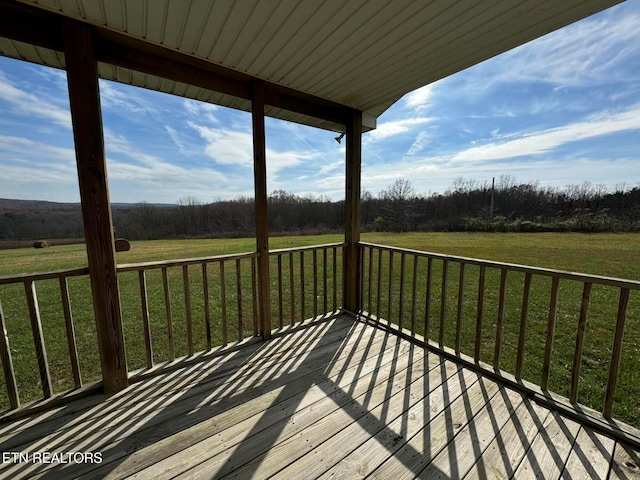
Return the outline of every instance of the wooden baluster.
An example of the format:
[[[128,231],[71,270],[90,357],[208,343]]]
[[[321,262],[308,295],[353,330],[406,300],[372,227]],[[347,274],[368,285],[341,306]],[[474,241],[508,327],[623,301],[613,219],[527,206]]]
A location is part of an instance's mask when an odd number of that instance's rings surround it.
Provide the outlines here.
[[[399,304],[399,319],[398,324],[401,329],[403,328],[404,305],[405,275],[405,266],[406,260],[405,258],[406,256],[404,252],[401,255],[400,281]]]
[[[304,320],[306,318],[305,313],[305,284],[304,251],[300,251],[300,274],[301,296],[301,313],[302,317],[301,320]]]
[[[142,316],[144,341],[145,345],[147,368],[153,368],[153,355],[151,337],[149,314],[148,299],[145,270],[138,270],[140,292]]]
[[[185,305],[186,333],[187,337],[188,351],[189,356],[194,354],[193,339],[192,316],[191,302],[190,293],[190,287],[188,265],[183,265],[182,269],[183,271],[183,285]]]
[[[559,284],[560,278],[555,276],[552,279],[550,299],[546,340],[541,382],[541,387],[543,390],[547,390],[550,371],[551,360],[556,320]]]
[[[44,398],[50,398],[52,395],[52,389],[47,357],[44,341],[40,316],[35,285],[33,281],[25,281],[24,286],[29,312],[31,326],[34,342]]]
[[[448,260],[444,259],[443,262],[442,276],[441,295],[440,323],[439,339],[439,343],[440,347],[444,346],[445,323],[446,317],[447,283],[448,267]]]
[[[389,268],[388,279],[389,283],[388,288],[388,313],[387,322],[390,326],[392,323],[393,301],[393,251],[389,250]]]
[[[528,318],[529,301],[530,297],[532,274],[528,271],[525,275],[525,279],[521,312],[521,317],[519,335],[517,354],[515,377],[519,381],[522,377],[522,370],[524,355],[525,342]]]
[[[243,312],[242,295],[241,272],[241,266],[240,259],[236,259],[236,287],[237,305],[238,327],[238,339],[240,342],[243,338]]]
[[[413,263],[413,270],[412,293],[412,303],[411,307],[412,311],[411,320],[411,331],[414,336],[416,332],[416,308],[417,286],[418,257],[417,255],[413,255],[414,260]]]
[[[364,247],[368,249],[368,254],[369,252],[368,259],[368,294],[367,301],[366,310],[369,314],[369,317],[372,312],[372,285],[373,263],[373,248],[369,247]]]
[[[577,403],[578,386],[583,346],[585,332],[589,306],[590,295],[592,284],[589,282],[585,282],[584,285],[578,327],[576,335],[576,342],[573,360],[570,396],[570,401],[573,405]]]
[[[426,283],[425,304],[424,331],[424,335],[425,339],[429,339],[430,317],[431,304],[432,282],[432,274],[433,258],[429,257],[427,260]]]
[[[224,260],[220,260],[219,265],[220,290],[221,294],[221,303],[222,337],[222,345],[225,346],[228,344],[228,331],[227,322],[226,299],[226,288],[225,273]]]
[[[290,293],[291,315],[290,324],[294,326],[295,320],[295,292],[294,269],[294,257],[293,252],[289,252],[289,267],[290,289]]]
[[[82,382],[80,372],[75,333],[69,295],[67,279],[66,277],[60,277],[59,281],[61,297],[65,322],[67,340],[72,372],[75,388],[79,388],[82,386]]]
[[[479,272],[478,294],[477,305],[476,330],[475,339],[474,360],[479,362],[480,354],[480,350],[482,338],[483,309],[485,282],[486,266],[481,264]]]
[[[615,391],[616,387],[619,364],[621,359],[624,328],[629,297],[629,288],[621,288],[620,293],[613,346],[606,390],[605,395],[605,401],[603,411],[603,416],[608,419],[611,419]]]
[[[318,304],[317,299],[318,293],[317,262],[317,250],[313,249],[312,255],[313,263],[313,319],[317,318],[318,314]]]
[[[162,270],[163,287],[164,293],[167,324],[168,347],[169,359],[172,362],[175,358],[175,354],[173,332],[172,319],[172,315],[170,297],[170,291],[169,287],[168,278],[167,267],[163,267]]]
[[[253,337],[258,336],[259,331],[258,328],[258,312],[257,291],[256,286],[257,274],[257,270],[256,265],[257,261],[255,257],[251,257],[252,282],[252,301],[253,333]]]
[[[465,262],[460,263],[459,279],[458,298],[457,311],[456,328],[455,345],[455,349],[456,355],[460,353],[462,321],[464,302],[464,289],[465,267]]]
[[[204,308],[205,318],[206,340],[207,349],[209,350],[212,348],[211,329],[210,305],[209,300],[208,277],[207,264],[202,262],[202,274],[203,290]]]
[[[278,301],[279,309],[279,328],[283,329],[283,293],[282,270],[282,255],[278,253],[277,258],[277,267],[278,289],[279,297]]]
[[[7,329],[6,328],[6,322],[1,302],[0,303],[0,356],[2,360],[3,371],[9,399],[10,409],[17,409],[20,405],[19,397],[11,353]]]
[[[327,253],[327,248],[324,248],[323,251],[323,313],[325,316],[328,312],[327,285],[327,268],[328,264]]]
[[[381,304],[382,272],[383,249],[378,249],[378,264],[377,287],[376,311],[377,321],[379,321],[381,317],[381,312],[380,308]]]
[[[338,277],[337,274],[337,249],[335,246],[333,249],[333,309],[334,313],[338,308],[337,297],[338,288],[337,281]]]
[[[501,356],[502,346],[504,335],[503,329],[505,312],[506,286],[507,271],[504,267],[501,271],[501,277],[499,298],[498,315],[496,326],[496,334],[493,365],[495,369],[499,368]]]

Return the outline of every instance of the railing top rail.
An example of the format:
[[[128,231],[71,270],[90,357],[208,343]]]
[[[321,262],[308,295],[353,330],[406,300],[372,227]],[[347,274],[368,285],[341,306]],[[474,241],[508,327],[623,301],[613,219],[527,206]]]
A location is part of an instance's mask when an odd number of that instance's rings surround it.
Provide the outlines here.
[[[206,263],[210,263],[227,260],[234,260],[257,257],[259,253],[255,252],[247,252],[245,253],[233,254],[205,257],[186,259],[180,259],[160,261],[144,262],[118,265],[117,269],[118,273],[125,272],[159,268],[192,265]]]
[[[432,258],[479,265],[529,273],[546,276],[562,278],[595,284],[599,284],[635,290],[640,290],[640,281],[574,272],[537,267],[473,258],[422,251],[389,246],[365,242],[359,242],[359,245],[374,248],[402,253],[408,253],[427,258]]]
[[[4,276],[0,276],[0,285],[7,284],[54,279],[77,276],[87,275],[89,271],[88,267],[79,267],[79,268],[56,270],[47,272],[26,273]]]
[[[338,243],[333,243],[317,245],[290,248],[271,250],[269,252],[270,255],[275,255],[285,253],[289,253],[301,251],[313,250],[334,248],[338,247],[342,247],[346,245],[346,242],[336,242]]]

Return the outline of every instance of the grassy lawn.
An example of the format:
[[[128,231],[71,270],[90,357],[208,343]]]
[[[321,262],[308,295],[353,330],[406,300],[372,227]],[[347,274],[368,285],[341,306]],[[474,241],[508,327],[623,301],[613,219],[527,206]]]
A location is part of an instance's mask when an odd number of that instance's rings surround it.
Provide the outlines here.
[[[592,234],[365,233],[362,241],[433,252],[632,279],[640,279],[640,234]],[[579,387],[579,402],[600,410],[608,369],[619,292],[612,288],[593,287]],[[212,345],[253,333],[253,313],[250,260],[242,260],[238,277],[235,260],[224,264],[226,322],[222,321],[220,264],[209,264],[207,273],[212,327]],[[300,253],[293,255],[294,310],[292,314],[288,254],[281,258],[283,302],[280,306],[277,258],[271,258],[272,326],[283,324],[323,311],[324,284],[313,280],[314,257],[311,252],[304,253],[304,278],[301,282]],[[23,285],[0,286],[0,296],[5,316],[22,403],[40,397],[41,391]],[[441,283],[442,261],[433,261],[432,292],[428,329],[425,333],[426,259],[418,263],[415,313],[411,307],[413,259],[406,262],[405,297],[400,302],[400,255],[394,255],[391,316],[397,320],[403,304],[403,326],[416,317],[416,330],[437,341],[440,334]],[[640,427],[640,295],[632,291],[629,305],[622,363],[613,415]],[[63,391],[73,386],[57,279],[36,282],[43,327],[54,391]],[[130,252],[117,253],[118,264],[160,260],[201,257],[254,251],[254,239],[134,241]],[[550,389],[567,396],[582,289],[580,282],[561,282],[550,385]],[[0,276],[86,266],[84,244],[37,249],[0,250]],[[70,278],[69,286],[83,382],[99,380],[100,372],[88,277]],[[533,277],[523,378],[539,384],[549,302],[550,279]],[[129,370],[146,366],[138,276],[136,271],[119,275]],[[154,362],[168,360],[167,324],[161,270],[148,271],[147,282]],[[501,367],[513,373],[519,329],[524,274],[509,274]],[[493,361],[500,271],[488,268],[484,300],[481,360]],[[187,353],[182,267],[168,268],[176,357]],[[478,267],[469,266],[465,272],[461,351],[473,354],[477,299]],[[198,265],[189,267],[195,351],[206,349],[202,271]],[[389,291],[389,254],[382,255],[380,303],[377,302],[378,257],[373,257],[370,310],[388,317]],[[450,263],[447,281],[445,343],[453,347],[459,279],[459,264]],[[270,240],[271,250],[343,241],[340,235],[297,237],[277,237]],[[327,292],[331,308],[334,283],[332,270],[333,252],[327,254],[328,275]],[[338,250],[336,284],[338,303],[341,297],[341,256]],[[8,406],[4,378],[0,387],[0,409]],[[314,261],[321,280],[324,258],[320,252]],[[367,280],[364,291],[366,304],[370,288]],[[304,284],[304,307],[299,293]]]

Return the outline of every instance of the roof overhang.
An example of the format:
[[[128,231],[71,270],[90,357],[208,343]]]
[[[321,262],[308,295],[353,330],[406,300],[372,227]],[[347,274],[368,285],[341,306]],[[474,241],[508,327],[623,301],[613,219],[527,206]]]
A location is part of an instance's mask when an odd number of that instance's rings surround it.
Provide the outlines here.
[[[63,0],[25,0],[21,2],[0,0],[0,55],[64,69],[62,38],[65,22],[79,21],[91,24],[102,78],[237,109],[250,110],[252,83],[257,79],[265,84],[266,115],[333,131],[344,131],[345,120],[353,109],[363,111],[363,132],[375,128],[377,117],[405,94],[611,6],[621,0],[509,0],[480,2],[476,0],[437,0],[427,1],[401,0],[253,0],[239,1]]]

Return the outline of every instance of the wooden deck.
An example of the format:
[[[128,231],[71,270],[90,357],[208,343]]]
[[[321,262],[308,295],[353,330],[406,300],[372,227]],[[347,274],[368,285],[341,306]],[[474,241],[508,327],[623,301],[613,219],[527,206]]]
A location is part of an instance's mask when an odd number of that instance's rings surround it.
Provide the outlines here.
[[[532,478],[640,478],[639,452],[542,407],[522,395],[384,331],[343,316],[229,354],[145,380],[111,396],[94,396],[0,426],[1,478],[207,478],[349,478]]]

